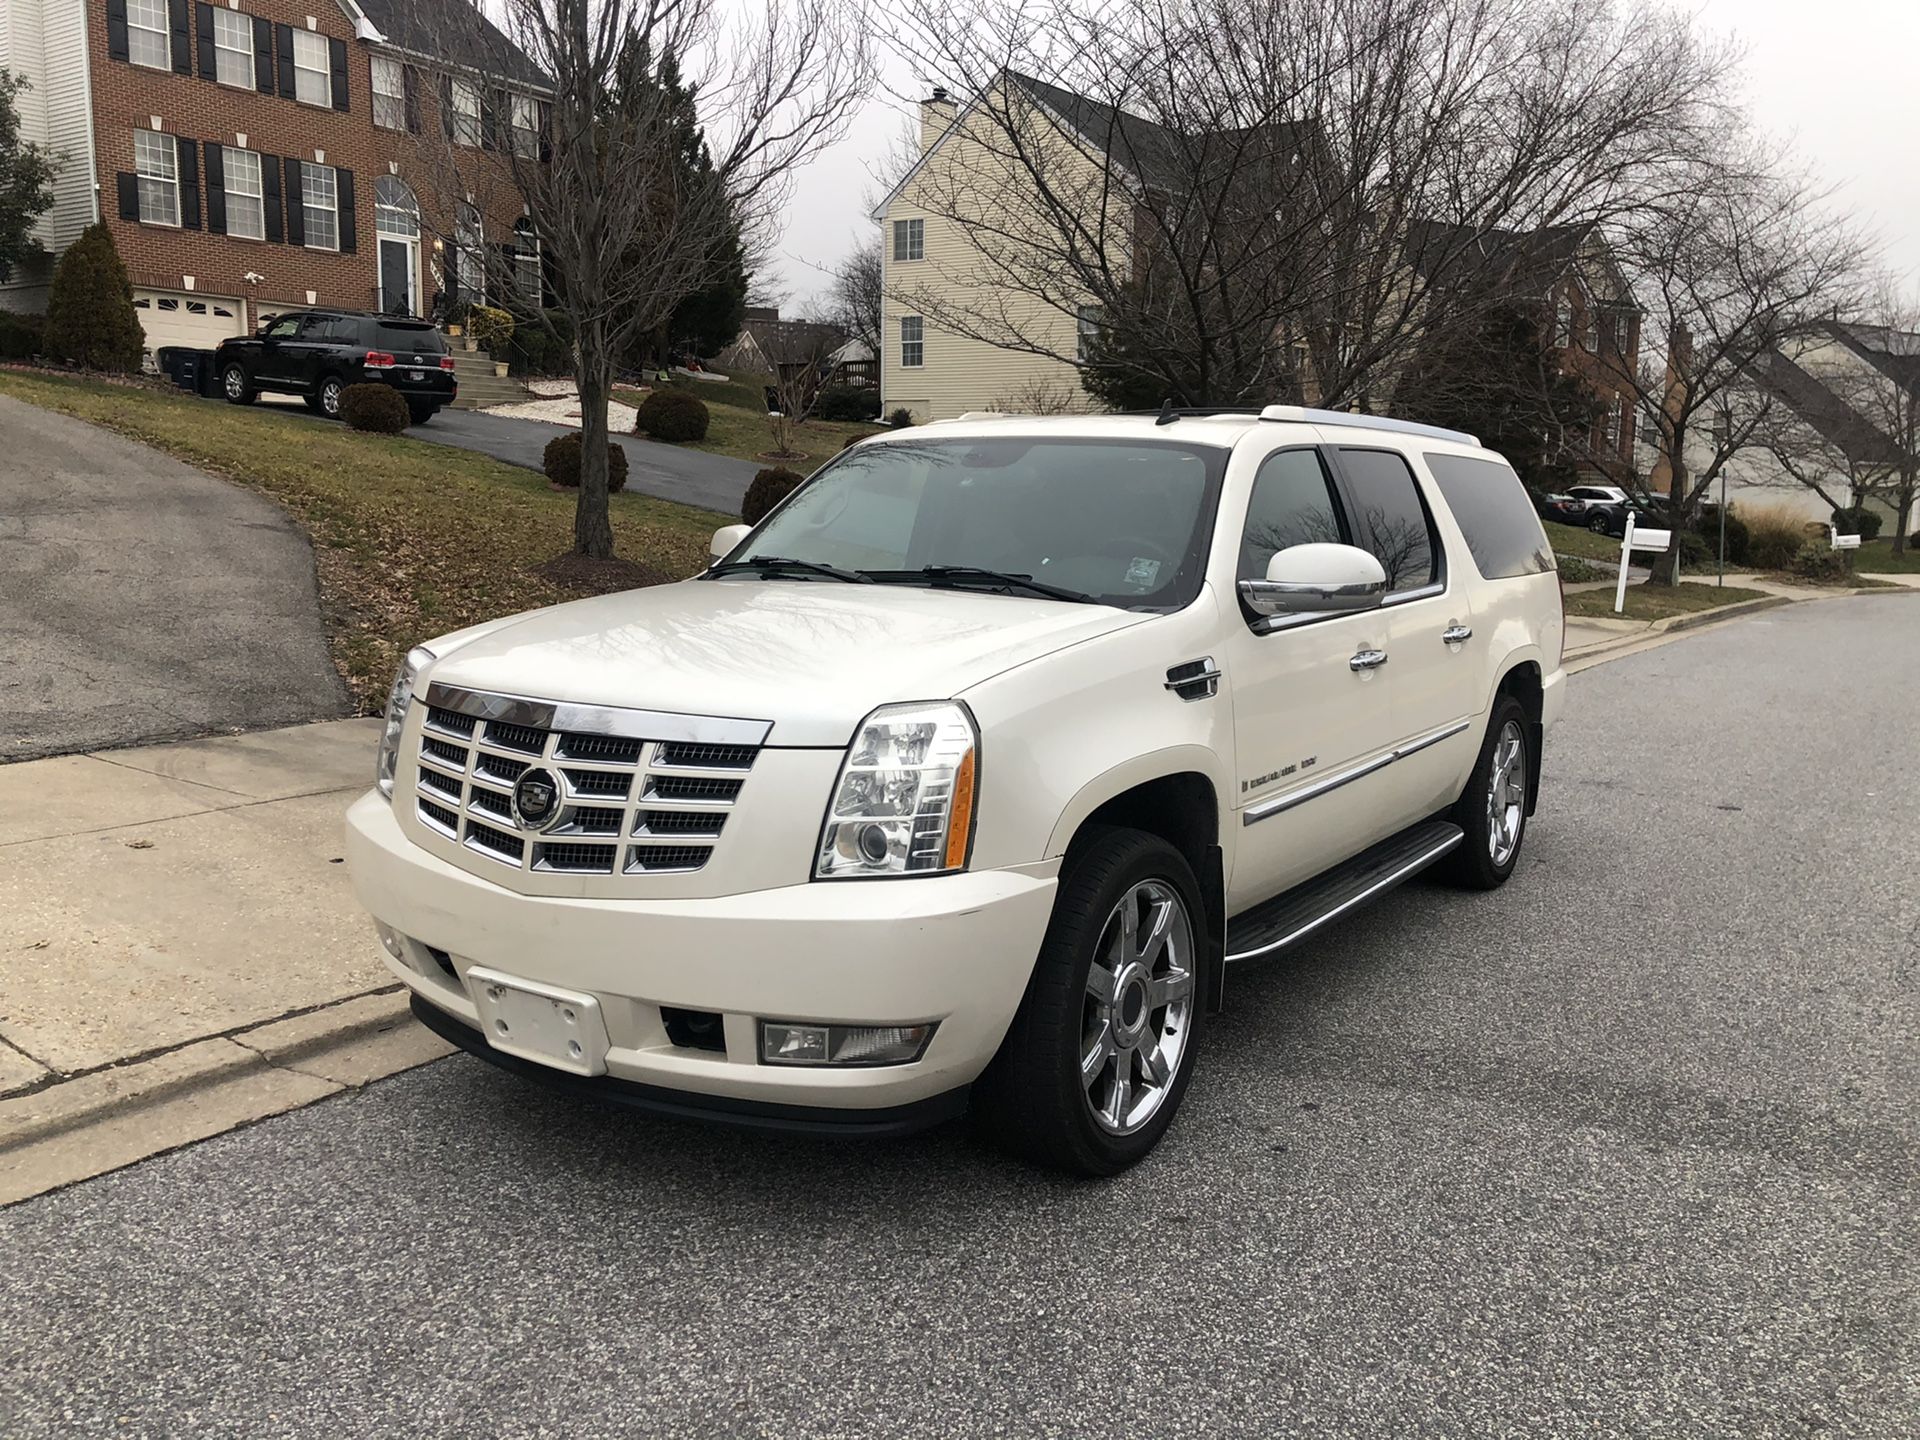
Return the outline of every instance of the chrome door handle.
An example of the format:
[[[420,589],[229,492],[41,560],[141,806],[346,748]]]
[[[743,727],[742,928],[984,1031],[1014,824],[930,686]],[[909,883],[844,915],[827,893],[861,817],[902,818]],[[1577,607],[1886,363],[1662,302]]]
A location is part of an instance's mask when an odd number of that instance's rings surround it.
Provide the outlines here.
[[[1471,638],[1473,632],[1470,626],[1456,624],[1449,626],[1442,631],[1441,638],[1445,644],[1451,645],[1462,643]]]
[[[1350,669],[1356,673],[1369,671],[1383,666],[1388,658],[1387,652],[1380,649],[1367,648],[1356,652],[1349,661]]]

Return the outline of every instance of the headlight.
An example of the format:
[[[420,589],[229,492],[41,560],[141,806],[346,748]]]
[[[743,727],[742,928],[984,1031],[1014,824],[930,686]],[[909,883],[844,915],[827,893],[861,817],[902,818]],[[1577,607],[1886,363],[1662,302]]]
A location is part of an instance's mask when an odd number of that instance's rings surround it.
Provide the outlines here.
[[[393,792],[400,736],[420,671],[436,657],[424,647],[417,647],[408,653],[390,691],[376,762],[376,784],[383,794],[391,798]]]
[[[862,721],[842,767],[823,828],[815,871],[816,878],[852,878],[941,873],[964,869],[968,859],[977,786],[977,730],[965,707],[955,703],[915,703],[883,706]]]

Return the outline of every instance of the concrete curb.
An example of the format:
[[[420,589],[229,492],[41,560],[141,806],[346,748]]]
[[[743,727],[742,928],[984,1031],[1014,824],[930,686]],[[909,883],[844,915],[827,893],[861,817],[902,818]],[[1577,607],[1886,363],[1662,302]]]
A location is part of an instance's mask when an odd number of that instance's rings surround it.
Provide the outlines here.
[[[1800,596],[1773,595],[1690,614],[1669,617],[1649,623],[1641,630],[1623,633],[1611,639],[1565,652],[1563,662],[1574,673],[1608,659],[1619,658],[1627,652],[1651,647],[1678,633],[1730,621],[1776,607],[1846,598],[1912,593],[1920,594],[1920,589],[1889,588],[1855,588],[1837,589],[1831,593]]]
[[[318,1009],[193,1042],[145,1058],[66,1078],[0,1102],[0,1205],[12,1204],[441,1058],[453,1048],[412,1021],[403,987],[346,998]]]

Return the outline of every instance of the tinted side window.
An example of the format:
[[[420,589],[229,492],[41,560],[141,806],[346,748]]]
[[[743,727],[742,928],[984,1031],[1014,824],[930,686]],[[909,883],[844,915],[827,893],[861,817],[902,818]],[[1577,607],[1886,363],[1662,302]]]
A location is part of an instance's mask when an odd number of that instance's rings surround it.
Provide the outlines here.
[[[1464,534],[1476,568],[1487,580],[1548,572],[1555,568],[1548,540],[1516,474],[1504,461],[1428,453],[1424,458],[1447,505]]]
[[[300,317],[287,317],[275,320],[266,333],[269,338],[282,339],[292,339],[299,330],[301,322]]]
[[[1324,468],[1316,450],[1296,449],[1274,453],[1263,462],[1255,478],[1241,544],[1237,578],[1265,580],[1269,560],[1278,551],[1300,543],[1340,543],[1344,539]]]
[[[377,320],[367,322],[370,333],[369,342],[371,347],[412,354],[440,354],[445,352],[445,345],[439,332],[430,326],[399,324]]]
[[[1338,460],[1352,504],[1356,544],[1374,553],[1387,573],[1389,594],[1419,588],[1438,580],[1440,547],[1411,471],[1402,458],[1393,452],[1342,448]]]

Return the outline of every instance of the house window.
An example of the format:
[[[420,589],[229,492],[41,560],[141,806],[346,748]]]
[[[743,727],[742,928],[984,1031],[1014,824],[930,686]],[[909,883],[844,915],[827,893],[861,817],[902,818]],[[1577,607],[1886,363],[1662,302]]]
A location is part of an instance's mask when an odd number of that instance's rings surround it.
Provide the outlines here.
[[[379,127],[397,130],[405,129],[407,125],[404,70],[401,62],[386,56],[373,56],[371,64],[374,124]]]
[[[457,143],[476,147],[481,144],[481,112],[479,92],[475,87],[462,81],[454,80],[450,86],[451,108],[451,135]]]
[[[1598,354],[1600,347],[1600,329],[1597,315],[1590,307],[1586,315],[1583,338],[1584,347],[1588,352]]]
[[[135,64],[166,70],[171,68],[168,13],[167,0],[127,0],[128,58]]]
[[[1616,407],[1610,406],[1601,418],[1600,444],[1602,449],[1608,451],[1615,450],[1617,443],[1616,425],[1618,413]]]
[[[216,80],[221,84],[252,90],[256,84],[252,19],[248,15],[228,9],[213,9]]]
[[[1554,311],[1554,335],[1553,344],[1559,348],[1569,348],[1572,343],[1572,324],[1570,307],[1565,297],[1560,297],[1555,300]]]
[[[478,208],[469,202],[460,202],[456,214],[455,253],[457,294],[459,298],[483,305],[486,299],[486,284],[484,264],[484,226]]]
[[[1078,307],[1076,313],[1076,362],[1083,365],[1091,362],[1092,354],[1099,337],[1100,329],[1100,309],[1097,305],[1087,304]]]
[[[920,368],[924,362],[924,319],[918,316],[905,316],[900,319],[901,358],[900,362],[903,368]]]
[[[324,107],[331,107],[332,101],[329,47],[327,38],[313,32],[296,29],[293,33],[293,59],[295,74],[295,97],[299,102]]]
[[[307,248],[337,250],[339,246],[337,217],[336,174],[334,167],[303,162],[301,182],[305,244]]]
[[[924,219],[911,219],[893,221],[893,260],[898,261],[917,261],[924,258]]]
[[[378,176],[375,183],[375,212],[376,232],[383,237],[412,238],[418,235],[419,219],[416,200],[410,188],[396,176]]]
[[[265,216],[262,182],[262,164],[260,154],[251,151],[228,148],[223,151],[224,183],[226,206],[226,234],[257,240],[265,240]]]
[[[538,126],[537,103],[532,97],[513,96],[510,102],[512,150],[514,154],[523,158],[532,158],[538,154]]]
[[[540,243],[538,237],[524,221],[516,226],[513,259],[513,271],[516,290],[524,303],[537,310],[541,305],[543,294]]]
[[[178,227],[181,218],[175,138],[171,135],[136,129],[134,138],[140,222]]]
[[[1616,353],[1624,356],[1629,352],[1630,320],[1626,314],[1617,314],[1613,319],[1614,347]]]
[[[1621,394],[1618,401],[1619,414],[1618,423],[1618,433],[1620,449],[1625,454],[1631,454],[1633,442],[1633,406],[1629,395]]]

